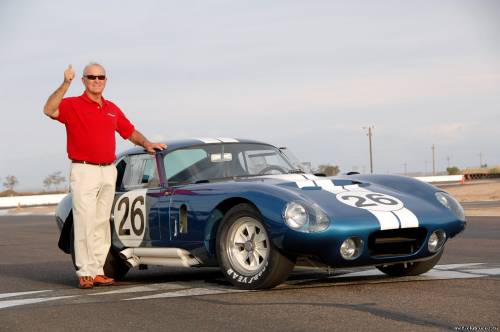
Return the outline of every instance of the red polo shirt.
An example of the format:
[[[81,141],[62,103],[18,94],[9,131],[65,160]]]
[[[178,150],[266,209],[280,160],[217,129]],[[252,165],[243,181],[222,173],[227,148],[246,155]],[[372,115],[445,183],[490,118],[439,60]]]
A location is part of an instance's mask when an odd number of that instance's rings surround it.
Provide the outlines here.
[[[102,107],[96,102],[91,100],[85,92],[80,97],[74,97],[64,98],[59,105],[59,115],[57,120],[66,125],[67,139],[67,150],[69,159],[76,160],[85,161],[93,163],[111,163],[116,159],[115,152],[116,146],[115,135],[115,131],[119,133],[124,139],[128,139],[135,129],[131,123],[125,116],[121,110],[113,103],[102,98]]]

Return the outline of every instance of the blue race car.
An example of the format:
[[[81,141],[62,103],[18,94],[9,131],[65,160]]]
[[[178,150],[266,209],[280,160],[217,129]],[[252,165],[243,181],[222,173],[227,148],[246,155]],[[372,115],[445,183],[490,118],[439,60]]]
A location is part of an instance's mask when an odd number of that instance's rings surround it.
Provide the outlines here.
[[[227,138],[207,139],[169,140],[167,149],[152,155],[139,148],[130,149],[117,158],[116,165],[118,172],[115,201],[110,218],[112,233],[112,245],[104,268],[106,274],[117,279],[123,278],[131,267],[157,265],[180,267],[198,267],[219,266],[228,280],[237,287],[247,289],[261,289],[274,287],[285,280],[300,257],[334,267],[374,266],[391,277],[424,274],[437,263],[443,252],[446,241],[464,230],[466,223],[463,209],[455,199],[438,188],[408,177],[385,175],[365,175],[355,174],[331,177],[303,173],[282,150],[263,142]],[[56,218],[60,231],[59,247],[68,254],[73,252],[71,197],[70,193],[57,207]]]

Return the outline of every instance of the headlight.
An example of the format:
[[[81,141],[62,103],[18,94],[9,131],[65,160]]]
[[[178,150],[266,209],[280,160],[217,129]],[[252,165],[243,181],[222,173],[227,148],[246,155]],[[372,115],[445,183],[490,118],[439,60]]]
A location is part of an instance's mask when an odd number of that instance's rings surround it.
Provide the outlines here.
[[[428,242],[428,248],[429,252],[434,253],[439,251],[443,246],[446,240],[446,233],[442,230],[435,230],[430,236]]]
[[[284,213],[284,219],[287,225],[291,228],[296,230],[302,228],[308,221],[308,216],[305,207],[299,203],[292,202],[287,204]]]
[[[462,207],[459,203],[458,201],[448,194],[444,192],[436,192],[435,195],[438,201],[444,206],[450,210],[451,210],[454,215],[460,220],[465,221],[465,215],[464,211]]]
[[[328,217],[317,204],[307,205],[297,202],[291,202],[286,205],[283,213],[283,217],[286,224],[292,229],[303,232],[320,232],[326,230],[330,222]]]
[[[363,247],[363,242],[360,238],[356,237],[350,237],[343,242],[340,248],[340,252],[342,257],[346,260],[353,260],[357,258],[361,255]]]

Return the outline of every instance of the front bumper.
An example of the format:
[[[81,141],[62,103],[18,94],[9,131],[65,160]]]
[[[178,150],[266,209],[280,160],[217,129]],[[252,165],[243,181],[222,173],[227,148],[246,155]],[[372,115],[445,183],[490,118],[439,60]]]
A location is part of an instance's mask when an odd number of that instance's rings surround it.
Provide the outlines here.
[[[367,227],[355,229],[352,227],[348,228],[341,225],[331,226],[327,231],[319,233],[300,233],[289,230],[281,236],[272,238],[274,245],[285,253],[296,256],[310,256],[327,265],[337,267],[349,267],[388,264],[411,261],[424,260],[434,256],[435,252],[430,252],[427,245],[430,235],[436,230],[445,230],[448,240],[464,230],[466,222],[454,220],[449,222],[431,223],[424,223],[419,227],[388,230],[381,231],[378,226]],[[361,240],[363,244],[360,256],[353,260],[344,259],[340,253],[340,248],[344,240],[353,236]]]

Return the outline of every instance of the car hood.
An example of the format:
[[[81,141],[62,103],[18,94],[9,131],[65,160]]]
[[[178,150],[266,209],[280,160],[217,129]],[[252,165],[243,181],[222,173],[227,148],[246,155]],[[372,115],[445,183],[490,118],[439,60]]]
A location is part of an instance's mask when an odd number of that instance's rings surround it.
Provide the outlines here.
[[[434,193],[438,188],[426,187],[425,196],[422,192],[416,193],[418,184],[411,186],[412,190],[408,190],[408,185],[401,185],[402,190],[392,183],[388,186],[382,184],[368,181],[366,179],[358,180],[346,177],[318,177],[311,174],[287,174],[283,175],[267,175],[252,179],[252,181],[259,181],[266,184],[278,186],[292,193],[298,200],[310,205],[317,205],[333,220],[377,220],[381,229],[388,229],[418,227],[425,220],[429,222],[443,218],[443,213],[449,217],[454,218],[435,198]],[[402,183],[413,180],[402,177],[398,180]]]

